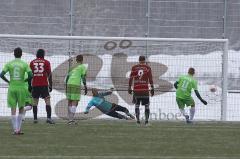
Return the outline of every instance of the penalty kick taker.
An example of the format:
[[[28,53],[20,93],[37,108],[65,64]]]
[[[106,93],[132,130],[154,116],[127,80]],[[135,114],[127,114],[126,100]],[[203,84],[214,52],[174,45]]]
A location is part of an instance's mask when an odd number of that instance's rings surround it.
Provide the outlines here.
[[[110,89],[110,91],[100,92],[98,92],[98,90],[94,88],[93,87],[92,92],[93,98],[91,100],[88,104],[84,113],[85,114],[87,114],[92,106],[94,106],[100,110],[103,113],[112,117],[120,119],[124,119],[128,120],[135,119],[135,117],[131,114],[130,114],[128,109],[119,105],[115,104],[116,103],[111,103],[105,100],[104,96],[111,95],[113,90],[114,89]],[[123,112],[127,115],[123,115],[117,112],[117,111],[122,112]]]

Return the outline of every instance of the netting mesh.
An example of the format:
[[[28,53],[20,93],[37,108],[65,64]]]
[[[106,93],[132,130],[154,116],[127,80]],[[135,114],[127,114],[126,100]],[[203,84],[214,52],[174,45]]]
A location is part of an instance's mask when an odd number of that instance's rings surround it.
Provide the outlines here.
[[[222,96],[221,92],[223,75],[222,71],[223,53],[224,43],[220,42],[196,42],[162,41],[109,40],[80,40],[32,39],[24,39],[2,38],[0,41],[0,49],[1,57],[0,68],[9,61],[14,58],[12,52],[15,47],[20,46],[24,52],[23,59],[28,63],[35,58],[36,49],[42,48],[46,50],[46,59],[50,61],[52,66],[53,82],[53,91],[51,94],[51,99],[53,110],[53,116],[63,118],[67,116],[67,103],[65,95],[65,87],[64,80],[70,68],[76,66],[75,57],[79,54],[84,54],[84,63],[88,67],[87,80],[87,84],[89,91],[87,96],[82,95],[79,104],[77,117],[82,118],[94,117],[105,118],[99,111],[94,111],[89,116],[82,113],[91,97],[91,88],[108,89],[112,87],[115,88],[114,94],[106,98],[110,101],[124,106],[130,109],[131,112],[134,113],[134,106],[132,103],[132,98],[127,91],[129,75],[132,66],[137,64],[139,55],[146,55],[148,64],[152,67],[153,78],[155,90],[155,96],[151,98],[151,105],[150,103],[151,114],[150,119],[183,119],[178,112],[178,108],[175,99],[175,90],[172,85],[180,75],[187,74],[188,67],[194,67],[196,70],[196,76],[200,93],[209,103],[210,106],[206,107],[201,104],[197,98],[193,94],[196,104],[196,119],[211,120],[219,120],[221,116],[221,102]],[[2,80],[0,84],[1,99],[0,116],[9,116],[11,111],[7,109],[7,85]],[[46,117],[44,102],[42,100],[39,105],[39,116]],[[218,88],[216,92],[209,92],[209,85],[214,85]],[[32,113],[28,111],[27,116],[31,117]],[[140,107],[143,115],[144,108]]]

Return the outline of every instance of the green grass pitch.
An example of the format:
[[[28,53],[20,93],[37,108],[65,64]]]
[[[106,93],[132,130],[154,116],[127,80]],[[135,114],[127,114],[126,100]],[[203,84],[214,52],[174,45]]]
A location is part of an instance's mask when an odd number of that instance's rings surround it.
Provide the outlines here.
[[[70,126],[62,121],[57,121],[57,125],[46,125],[43,120],[39,124],[34,124],[30,121],[26,121],[23,126],[25,134],[21,136],[12,136],[11,131],[10,122],[5,121],[0,121],[0,159],[10,159],[15,158],[24,159],[28,158],[47,159],[45,158],[54,159],[105,159],[103,158],[112,159],[138,159],[160,159],[165,158],[170,159],[197,159],[240,158],[240,123],[198,122],[192,125],[188,125],[183,122],[152,122],[150,126],[137,126],[135,122],[111,120],[89,120],[79,121],[77,126]]]

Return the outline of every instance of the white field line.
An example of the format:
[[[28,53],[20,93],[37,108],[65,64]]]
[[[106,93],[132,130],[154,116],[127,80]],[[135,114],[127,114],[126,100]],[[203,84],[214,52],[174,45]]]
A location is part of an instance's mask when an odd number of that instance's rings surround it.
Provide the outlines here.
[[[173,122],[169,122],[169,125],[167,125],[167,122],[160,122],[162,121],[156,122],[157,121],[153,122],[152,123],[150,126],[140,125],[142,126],[136,125],[134,121],[128,122],[126,121],[125,125],[122,125],[125,122],[122,122],[116,121],[115,123],[106,121],[107,122],[101,121],[103,122],[90,122],[88,123],[84,121],[85,122],[78,122],[79,124],[75,126],[94,126],[119,125],[117,124],[121,123],[121,126],[126,127],[134,127],[157,128],[157,127],[164,128],[168,128],[172,129],[177,128],[210,128],[215,129],[213,128],[220,129],[239,129],[238,125],[239,125],[240,122],[222,122],[224,123],[219,122],[215,123],[216,122],[199,122],[197,121],[190,125],[185,124],[185,122],[176,122],[176,124],[178,124],[182,123],[182,125],[171,125],[175,123]],[[67,122],[56,122],[56,125],[67,125]],[[10,119],[9,121],[0,121],[0,123],[8,124],[10,123]],[[30,126],[32,124],[29,122],[26,123],[22,125]],[[40,121],[40,125],[42,126],[46,123]],[[233,125],[227,125],[228,123]],[[163,123],[165,125],[160,125]],[[224,125],[219,125],[222,124]]]

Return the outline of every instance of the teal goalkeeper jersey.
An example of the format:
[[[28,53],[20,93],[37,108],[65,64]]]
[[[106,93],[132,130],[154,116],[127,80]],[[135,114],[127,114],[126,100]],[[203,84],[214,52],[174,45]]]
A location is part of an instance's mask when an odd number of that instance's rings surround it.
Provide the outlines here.
[[[192,89],[195,90],[199,89],[197,87],[197,81],[192,77],[194,76],[188,75],[182,75],[184,76],[180,76],[178,80],[178,85],[176,93],[176,97],[182,99],[187,99],[191,98],[191,95]]]
[[[89,102],[87,107],[86,108],[85,112],[88,112],[92,106],[94,106],[99,109],[99,110],[105,114],[109,113],[112,108],[112,103],[109,102],[105,100],[104,96],[110,95],[113,92],[101,92],[103,93],[99,93],[99,95],[92,98],[90,102]]]

